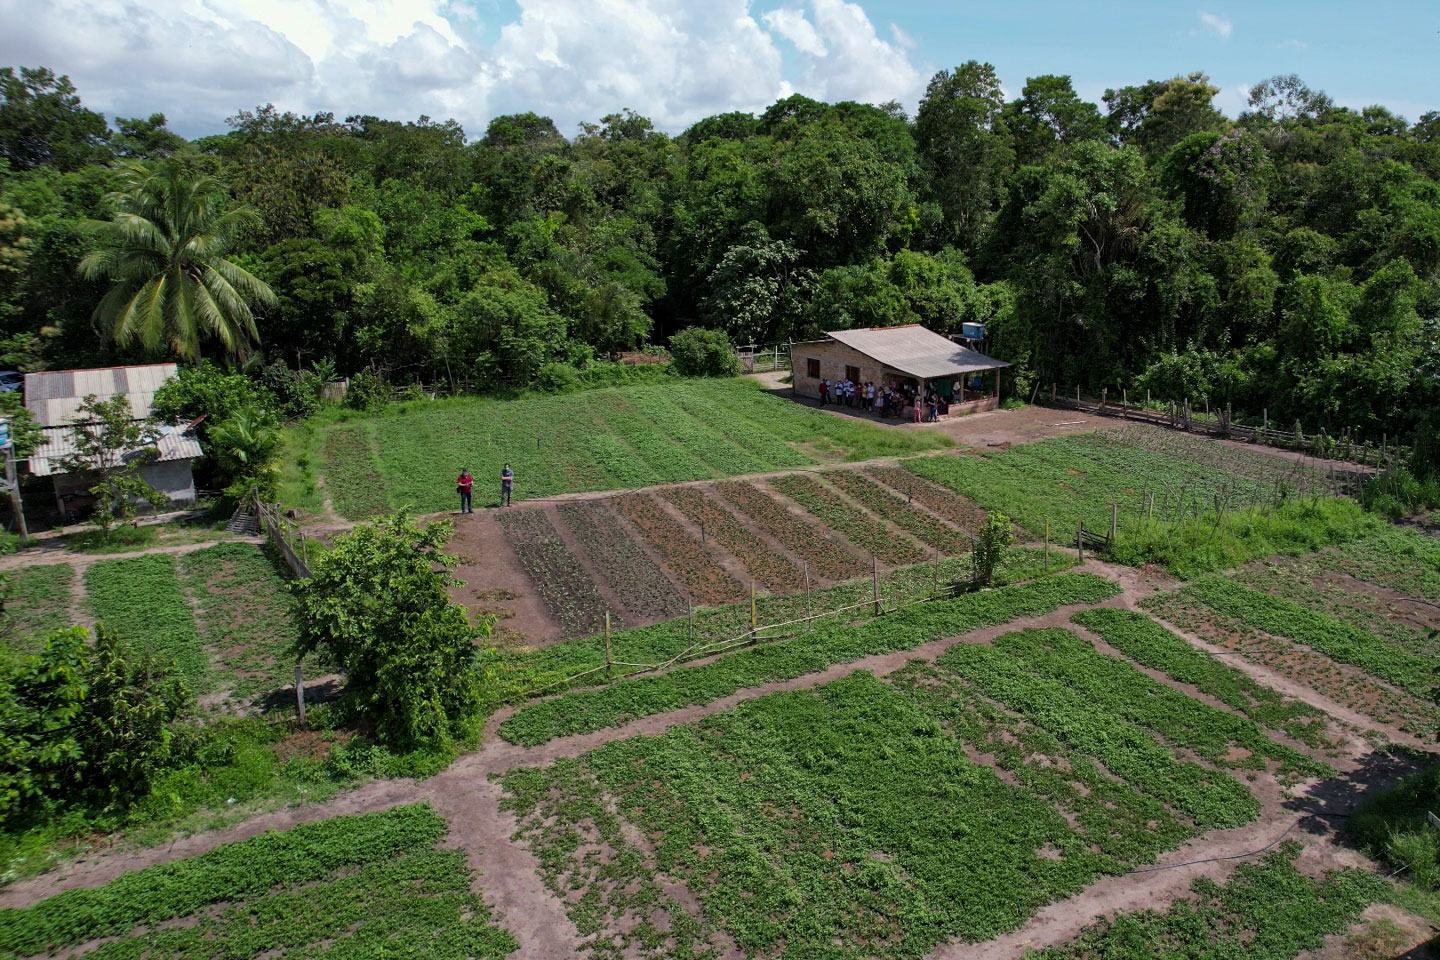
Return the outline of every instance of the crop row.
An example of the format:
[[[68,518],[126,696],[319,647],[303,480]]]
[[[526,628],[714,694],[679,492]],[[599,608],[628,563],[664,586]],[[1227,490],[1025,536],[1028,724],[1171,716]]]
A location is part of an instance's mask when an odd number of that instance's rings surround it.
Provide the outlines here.
[[[674,899],[658,881],[654,859],[630,840],[623,823],[584,761],[563,757],[547,767],[517,768],[504,774],[501,809],[514,814],[520,823],[513,839],[526,843],[539,862],[541,879],[549,891],[560,900],[582,939],[586,952],[597,960],[621,957],[655,958],[716,956],[714,928]]]
[[[199,856],[128,873],[99,888],[74,888],[23,909],[0,909],[0,944],[20,955],[52,952],[97,938],[123,935],[142,927],[153,927],[193,915],[216,904],[253,902],[259,908],[272,891],[305,890],[335,874],[366,865],[391,863],[429,850],[448,832],[446,822],[423,803],[360,816],[342,816],[217,847]],[[489,912],[479,903],[477,914],[483,921]],[[244,915],[238,919],[241,925],[259,918]],[[253,956],[269,948],[255,951],[228,955]]]
[[[974,683],[984,694],[1016,711],[1080,751],[1097,759],[1108,771],[1186,815],[1200,828],[1232,827],[1250,821],[1260,812],[1259,802],[1234,777],[1178,759],[1139,724],[1100,709],[1086,696],[1065,682],[1033,673],[1023,662],[985,645],[960,644],[943,653],[936,663]]]
[[[830,536],[828,530],[798,516],[783,506],[773,497],[748,481],[733,481],[716,484],[716,490],[731,504],[762,527],[788,549],[804,560],[816,576],[831,580],[843,580],[863,573],[863,563],[858,557]]]
[[[376,467],[371,433],[363,426],[346,426],[333,429],[326,438],[323,451],[326,464],[325,479],[325,490],[336,511],[350,519],[361,519],[385,512],[388,508],[383,481]]]
[[[699,666],[682,668],[597,689],[580,691],[523,706],[499,727],[502,738],[528,747],[562,736],[590,732],[687,705],[709,703],[740,689],[797,677],[869,655],[911,649],[933,638],[959,635],[979,628],[1046,613],[1067,605],[1099,602],[1118,592],[1112,581],[1086,574],[1076,573],[1048,577],[1034,582],[911,607],[857,624],[837,622],[791,640],[744,650]]]
[[[1131,784],[1108,775],[1099,764],[1035,723],[1000,707],[962,677],[919,659],[884,678],[942,724],[950,735],[971,746],[978,758],[1005,772],[1012,781],[1064,812],[1081,838],[1101,854],[1124,866],[1152,861],[1160,852],[1176,846],[1196,832],[1156,799]]]
[[[924,551],[906,536],[893,531],[887,524],[845,500],[812,477],[799,474],[790,474],[769,479],[770,485],[838,532],[863,551],[874,555],[886,564],[895,565],[919,563],[926,559]]]
[[[1189,684],[1268,729],[1279,731],[1314,748],[1330,744],[1327,715],[1308,704],[1286,697],[1204,652],[1141,613],[1107,608],[1080,611],[1071,618],[1074,622],[1097,633],[1106,642],[1139,664],[1162,672],[1178,682]]]
[[[976,534],[984,523],[985,511],[972,501],[958,495],[946,488],[925,480],[903,467],[877,465],[866,468],[866,473],[918,503],[970,534]]]
[[[592,559],[592,567],[611,588],[622,604],[631,622],[642,622],[672,618],[684,612],[685,602],[672,583],[644,551],[607,505],[600,502],[566,502],[559,505],[561,519]]]
[[[162,664],[173,664],[193,692],[202,693],[212,689],[213,681],[207,657],[197,630],[193,610],[177,576],[175,556],[161,554],[105,561],[93,564],[85,572],[87,604],[94,617],[115,631],[122,640]]]
[[[1415,597],[1440,597],[1440,539],[1409,529],[1386,525],[1373,534],[1347,543],[1343,552],[1326,553],[1320,557],[1335,569],[1371,583]]]
[[[183,555],[178,564],[182,583],[197,601],[202,635],[236,696],[243,697],[266,692],[289,682],[298,630],[296,603],[270,559],[255,545],[239,543],[225,543]]]
[[[639,455],[661,482],[679,482],[710,478],[716,475],[697,455],[683,446],[672,442],[650,416],[636,409],[630,398],[622,393],[596,408],[596,413],[609,430],[617,435]]]
[[[1239,617],[1226,614],[1187,598],[1179,591],[1153,595],[1141,601],[1142,605],[1180,628],[1265,666],[1375,720],[1421,735],[1433,734],[1436,716],[1433,704],[1375,680],[1357,670],[1340,665],[1329,657],[1287,639],[1257,630]]]
[[[626,399],[636,411],[644,416],[673,443],[700,459],[715,473],[726,476],[759,472],[774,467],[771,463],[756,457],[743,447],[732,442],[702,419],[689,415],[677,407],[669,396],[643,392],[630,395]]]
[[[824,478],[875,515],[888,520],[905,530],[922,542],[948,555],[958,555],[970,552],[972,543],[970,537],[902,500],[877,481],[853,470],[834,470],[823,473]]]
[[[664,511],[653,497],[645,494],[627,494],[614,501],[619,512],[634,524],[662,557],[667,568],[680,578],[691,597],[701,604],[721,604],[737,602],[746,594],[743,586],[714,560],[704,546],[697,540],[674,518]]]
[[[707,915],[722,923],[740,951],[749,956],[921,957],[947,938],[982,941],[1021,925],[1040,904],[1073,894],[1116,864],[1093,851],[1053,806],[969,759],[963,745],[901,693],[868,673],[858,672],[814,690],[767,695],[693,726],[609,744],[584,758],[625,816],[653,841],[658,868],[680,875],[700,897]]]
[[[802,571],[788,558],[776,552],[760,537],[751,531],[694,487],[671,487],[662,493],[677,509],[742,562],[752,577],[767,585],[773,592],[787,592],[804,588],[805,580]]]
[[[1292,839],[1256,863],[1242,863],[1223,886],[1205,877],[1192,883],[1193,898],[1176,900],[1165,912],[1150,910],[1115,914],[1088,928],[1068,943],[1024,955],[1026,960],[1093,960],[1097,958],[1202,957],[1243,957],[1247,960],[1291,960],[1306,951],[1319,951],[1327,937],[1347,932],[1371,903],[1389,899],[1390,892],[1385,882],[1369,872],[1356,869],[1330,871],[1317,881],[1300,872],[1293,864],[1302,847]]]
[[[706,424],[765,464],[771,469],[795,468],[813,465],[816,461],[795,447],[776,436],[763,426],[730,412],[720,413],[716,399],[691,390],[674,390],[664,398],[688,415]],[[773,422],[774,416],[767,418],[767,422]]]
[[[1334,774],[1331,768],[1267,737],[1253,720],[1222,709],[1214,708],[1142,673],[1127,661],[1098,653],[1091,643],[1066,630],[1039,630],[1010,633],[996,640],[993,647],[1020,662],[1031,672],[1055,680],[1090,703],[1092,708],[1151,730],[1172,746],[1187,749],[1214,766],[1265,769],[1265,759],[1277,762],[1281,776],[1290,779]]]
[[[74,623],[70,611],[71,588],[75,575],[74,568],[68,563],[35,566],[7,573],[0,613],[0,625],[7,633],[7,646],[16,651],[29,649],[34,645],[23,641],[35,639]]]
[[[1348,625],[1330,616],[1285,599],[1260,592],[1220,576],[1210,576],[1194,581],[1179,592],[1183,599],[1199,603],[1217,612],[1238,618],[1252,627],[1305,645],[1339,662],[1353,665],[1418,697],[1428,697],[1433,685],[1434,675],[1433,661],[1388,644],[1367,631]]]
[[[602,628],[608,605],[591,578],[564,545],[550,520],[541,509],[528,509],[501,513],[501,525],[519,560],[534,584],[545,606],[567,634],[592,633]]]

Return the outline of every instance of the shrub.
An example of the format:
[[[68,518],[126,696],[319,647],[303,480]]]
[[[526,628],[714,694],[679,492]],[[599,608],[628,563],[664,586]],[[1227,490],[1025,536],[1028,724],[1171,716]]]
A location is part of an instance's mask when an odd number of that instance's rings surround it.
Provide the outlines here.
[[[312,371],[292,370],[282,362],[277,361],[264,367],[261,377],[262,383],[276,399],[286,418],[299,419],[313,414],[319,406],[319,397],[322,380]]]
[[[540,391],[550,393],[563,393],[573,391],[579,387],[581,382],[581,372],[569,363],[551,362],[542,365],[538,370],[534,386]]]
[[[1428,476],[1422,481],[1405,466],[1391,468],[1367,481],[1361,492],[1360,502],[1368,510],[1382,514],[1392,519],[1398,519],[1421,510],[1440,506],[1440,483],[1435,476]]]
[[[274,414],[279,405],[274,395],[263,385],[241,373],[225,372],[206,361],[194,367],[182,367],[174,378],[167,380],[156,392],[152,407],[153,416],[164,423],[191,420],[204,416],[206,420],[197,429],[201,443],[207,442],[209,429],[243,409],[254,408]]]
[[[1014,542],[1014,536],[1011,519],[1001,513],[991,511],[978,533],[973,554],[976,581],[986,586],[992,585],[996,568],[1001,565],[1006,548]]]
[[[384,378],[373,371],[365,370],[354,375],[350,380],[345,396],[345,405],[358,410],[371,410],[381,407],[390,400],[391,390]]]
[[[729,337],[722,331],[690,327],[670,337],[669,348],[676,371],[683,376],[737,376],[740,370],[740,363]]]

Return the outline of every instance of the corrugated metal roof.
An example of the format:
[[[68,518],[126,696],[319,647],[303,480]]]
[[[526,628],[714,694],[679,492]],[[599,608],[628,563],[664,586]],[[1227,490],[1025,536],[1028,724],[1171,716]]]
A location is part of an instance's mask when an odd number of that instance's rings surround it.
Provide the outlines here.
[[[1009,363],[995,359],[955,343],[919,324],[886,328],[868,328],[827,332],[827,336],[905,374],[922,379],[934,379],[1008,367]]]
[[[70,472],[63,460],[77,453],[73,427],[43,427],[41,445],[29,456],[29,468],[32,475],[43,476]],[[157,449],[159,453],[156,462],[193,459],[202,456],[202,450],[192,430],[177,426],[163,426],[158,428],[151,443],[126,455],[132,456],[146,449]]]
[[[176,375],[178,367],[175,363],[45,372],[26,374],[24,386],[25,405],[34,414],[41,427],[60,427],[73,423],[79,408],[85,397],[92,394],[102,399],[123,395],[128,398],[133,415],[137,420],[150,417],[154,394],[167,379]]]

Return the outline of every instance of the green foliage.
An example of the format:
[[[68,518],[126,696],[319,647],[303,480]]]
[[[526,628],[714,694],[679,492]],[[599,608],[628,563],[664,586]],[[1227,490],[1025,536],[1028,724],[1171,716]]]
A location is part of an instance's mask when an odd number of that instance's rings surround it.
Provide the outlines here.
[[[421,942],[437,958],[501,958],[515,948],[513,937],[490,924],[491,914],[480,897],[470,892],[471,876],[461,852],[434,850],[448,827],[427,805],[413,805],[375,814],[339,817],[218,847],[200,856],[129,873],[99,888],[69,890],[28,908],[0,910],[0,934],[10,948],[22,954],[51,952],[96,938],[120,937],[107,951],[182,956],[304,952],[324,944],[364,957],[381,957]]]
[[[676,370],[683,377],[725,377],[736,376],[740,371],[740,362],[730,338],[722,331],[715,331],[694,327],[690,327],[675,334],[669,341],[669,351]]]
[[[227,482],[226,493],[238,501],[254,490],[267,502],[274,502],[279,486],[279,472],[278,459],[282,443],[282,435],[270,416],[256,407],[241,408],[209,431],[212,450],[221,478]]]
[[[203,441],[210,426],[223,422],[243,410],[254,408],[268,411],[276,408],[276,399],[260,383],[242,373],[225,370],[207,360],[195,365],[186,365],[179,368],[176,375],[166,380],[155,393],[152,405],[152,415],[159,421],[169,423],[196,420],[204,417],[206,421],[197,428]]]
[[[157,509],[169,503],[167,495],[151,486],[141,475],[142,468],[158,456],[146,424],[133,419],[129,399],[122,394],[103,400],[88,394],[78,408],[72,432],[75,452],[65,458],[66,471],[96,478],[96,483],[88,489],[94,498],[91,521],[106,538],[114,525],[132,521],[136,515],[136,501],[145,501]]]
[[[276,399],[279,411],[288,419],[302,418],[314,413],[318,409],[320,402],[319,394],[322,384],[321,378],[315,372],[290,368],[282,362],[278,361],[264,366],[259,380],[263,388]]]
[[[451,602],[447,590],[448,578],[434,568],[456,562],[440,550],[453,531],[448,521],[435,521],[422,530],[404,514],[395,514],[336,537],[332,547],[312,563],[312,577],[293,584],[301,606],[301,631],[296,650],[303,655],[321,650],[345,671],[347,683],[342,705],[347,711],[374,724],[379,740],[404,746],[424,744],[446,745],[468,736],[485,679],[482,650],[474,642],[489,635],[493,620],[485,617],[472,624],[465,608]]]
[[[0,741],[4,746],[0,777],[0,821],[10,821],[42,798],[62,802],[84,799],[102,807],[120,807],[145,793],[153,779],[172,760],[172,723],[190,701],[183,682],[144,656],[137,657],[123,646],[115,634],[101,625],[90,647],[87,632],[77,627],[53,632],[39,652],[0,670]]]
[[[1427,813],[1440,807],[1440,767],[1433,767],[1410,774],[1394,785],[1368,793],[1345,826],[1345,833],[1368,854],[1404,872],[1404,879],[1426,890],[1440,889],[1440,849],[1434,828],[1428,822]]]
[[[1371,903],[1387,899],[1387,886],[1374,875],[1355,869],[1330,871],[1320,880],[1311,879],[1292,864],[1301,852],[1299,843],[1291,840],[1256,863],[1243,863],[1223,886],[1204,878],[1192,883],[1193,897],[1178,900],[1163,913],[1155,910],[1117,914],[1089,927],[1067,944],[1025,954],[1026,960],[1080,960],[1097,956],[1125,960],[1161,955],[1185,960],[1224,955],[1244,956],[1256,960],[1290,960],[1308,951],[1318,950],[1328,937],[1347,931]]]
[[[638,717],[672,710],[685,705],[711,702],[743,688],[791,678],[873,654],[913,648],[938,635],[949,636],[1027,616],[1038,615],[1072,603],[1097,602],[1117,592],[1113,583],[1088,574],[1066,574],[1030,583],[909,608],[857,625],[842,623],[817,627],[813,632],[788,641],[739,652],[701,666],[676,669],[664,675],[625,681],[602,689],[574,693],[524,706],[501,725],[500,736],[529,747],[558,737],[602,729]]]
[[[387,404],[391,397],[391,388],[382,376],[370,370],[362,370],[351,378],[345,394],[345,403],[349,408],[359,410],[375,410]]]
[[[197,695],[214,689],[215,680],[196,627],[194,611],[178,578],[176,557],[167,553],[94,562],[85,571],[86,605],[94,617],[156,662],[169,665]]]
[[[109,279],[111,290],[95,307],[95,322],[122,347],[135,341],[152,353],[165,345],[182,359],[199,360],[203,342],[214,339],[225,355],[245,359],[258,335],[251,306],[273,306],[277,299],[267,284],[226,257],[257,218],[253,211],[239,206],[226,209],[226,191],[219,181],[209,176],[191,177],[179,160],[171,158],[154,171],[136,163],[126,167],[121,190],[107,198],[115,218],[95,226],[97,245],[80,265],[86,279]]]
[[[82,107],[75,88],[67,76],[58,76],[44,67],[8,67],[0,68],[0,155],[13,170],[23,171],[42,165],[52,165],[61,170],[74,170],[88,163],[102,161],[105,156],[103,146],[109,132],[103,115]]]
[[[974,552],[975,578],[978,583],[988,586],[992,584],[995,570],[1003,558],[1004,552],[1015,540],[1011,520],[1002,513],[991,511],[977,534]]]
[[[33,640],[71,624],[70,604],[72,583],[76,572],[69,563],[32,566],[6,573],[0,581],[0,635],[7,653],[28,653]]]

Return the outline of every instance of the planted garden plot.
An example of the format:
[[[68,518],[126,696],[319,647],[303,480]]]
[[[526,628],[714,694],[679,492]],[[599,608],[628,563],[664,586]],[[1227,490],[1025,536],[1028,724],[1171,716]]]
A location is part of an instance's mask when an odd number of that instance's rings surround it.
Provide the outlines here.
[[[371,432],[362,426],[348,426],[335,429],[325,439],[324,454],[326,464],[325,490],[336,512],[353,519],[361,519],[385,512],[388,508],[383,482],[376,468]]]
[[[765,540],[747,528],[695,487],[674,487],[662,491],[662,495],[690,520],[700,526],[703,531],[740,560],[752,577],[769,587],[772,592],[789,592],[805,587],[804,572],[787,557],[774,551]]]
[[[511,934],[495,926],[484,898],[471,891],[472,874],[463,850],[437,848],[448,832],[446,822],[424,804],[361,816],[343,816],[218,847],[202,855],[124,875],[99,888],[74,888],[25,909],[0,909],[0,942],[13,957],[51,956],[106,937],[86,957],[294,957],[328,955],[375,959],[422,953],[437,960],[502,959],[517,947]]]
[[[893,530],[885,523],[863,510],[859,510],[810,475],[792,474],[772,478],[768,481],[770,485],[846,538],[864,553],[873,555],[888,565],[916,564],[926,560],[926,553],[908,537]]]
[[[915,606],[865,621],[823,621],[809,633],[769,645],[743,649],[699,666],[683,667],[597,689],[583,690],[522,706],[498,728],[500,737],[529,747],[562,736],[590,732],[688,705],[708,703],[741,689],[797,677],[869,655],[911,649],[938,637],[958,636],[975,629],[1047,613],[1066,605],[1101,602],[1119,592],[1114,582],[1088,574],[1070,572],[1027,583]],[[686,634],[672,629],[669,640],[675,654],[686,648]],[[641,633],[647,640],[656,641],[659,630]],[[863,600],[865,583],[857,595]]]
[[[594,944],[612,948],[637,920],[644,925],[675,908],[656,890],[641,893],[651,877],[683,880],[700,906],[684,916],[692,944],[714,944],[712,927],[748,956],[921,957],[945,940],[983,941],[1017,927],[1047,902],[1073,895],[1103,875],[1123,873],[1211,825],[1243,823],[1259,810],[1249,792],[1234,779],[1176,758],[1146,732],[1120,733],[1128,747],[1145,747],[1146,757],[1116,779],[1109,739],[1116,719],[1106,715],[1081,737],[1042,700],[1008,711],[981,692],[983,684],[944,668],[916,662],[885,681],[862,671],[811,690],[771,694],[691,725],[608,744],[576,760],[506,773],[507,804],[574,920],[592,925]],[[597,858],[620,866],[596,876],[596,837],[620,837],[622,852]],[[1071,718],[1079,726],[1087,717],[1078,707]]]
[[[1375,874],[1356,869],[1330,871],[1318,880],[1301,873],[1293,863],[1302,850],[1300,844],[1292,839],[1264,856],[1258,863],[1242,863],[1223,886],[1203,877],[1192,884],[1193,897],[1179,899],[1166,910],[1119,913],[1096,924],[1065,944],[1025,954],[1026,960],[1093,960],[1097,958],[1206,957],[1243,957],[1247,960],[1292,960],[1304,951],[1321,949],[1327,936],[1346,932],[1372,902],[1388,900],[1391,888]]]
[[[622,394],[611,398],[595,411],[605,429],[622,438],[662,484],[711,478],[718,475],[693,452],[671,440],[651,416],[639,411],[627,396]]]
[[[69,564],[61,563],[33,567],[8,573],[0,626],[4,628],[6,652],[27,653],[38,648],[39,640],[49,633],[73,624],[70,608],[71,592],[75,571]]]
[[[161,554],[96,562],[85,571],[86,602],[95,620],[108,626],[126,643],[162,664],[172,664],[194,693],[205,693],[215,688],[216,682],[196,626],[192,606],[178,578],[175,555]]]
[[[831,470],[821,474],[825,479],[875,515],[890,521],[923,543],[948,555],[957,555],[971,552],[972,542],[969,536],[910,504],[875,480],[853,470]]]
[[[618,511],[636,526],[649,544],[661,555],[668,569],[680,579],[686,590],[697,603],[712,605],[737,602],[746,594],[745,588],[719,565],[700,542],[676,520],[662,509],[652,496],[644,494],[633,494],[617,497],[614,502]]]
[[[627,622],[641,623],[672,618],[685,614],[686,602],[663,572],[641,548],[607,504],[597,501],[579,501],[559,504],[559,513],[562,520],[594,561],[593,567],[619,598],[625,609]]]
[[[501,513],[500,521],[505,534],[522,566],[530,577],[547,609],[566,632],[571,634],[592,633],[602,629],[608,606],[589,575],[564,545],[547,515],[538,508]]]
[[[734,414],[718,412],[715,398],[689,390],[674,390],[665,395],[664,399],[697,420],[703,422],[722,435],[725,439],[751,454],[756,460],[767,465],[767,469],[780,469],[810,466],[815,460],[761,426]]]
[[[1143,606],[1177,626],[1201,638],[1265,666],[1375,720],[1421,736],[1433,735],[1437,714],[1433,703],[1368,677],[1358,668],[1344,668],[1328,656],[1303,644],[1259,630],[1240,615],[1223,613],[1180,591],[1153,595],[1141,601]]]
[[[1243,672],[1225,664],[1144,615],[1135,611],[1109,609],[1079,611],[1071,618],[1074,622],[1095,632],[1106,642],[1136,662],[1161,672],[1179,682],[1189,684],[1267,729],[1282,733],[1313,748],[1331,746],[1334,742],[1329,730],[1327,715],[1312,706],[1285,696],[1253,680]]]
[[[826,528],[797,516],[768,493],[745,481],[717,483],[716,489],[728,502],[759,525],[807,564],[812,575],[832,581],[842,580],[862,574],[865,562],[835,539]]]
[[[247,698],[291,683],[295,656],[293,650],[299,634],[296,605],[275,565],[259,546],[240,543],[228,543],[182,555],[177,563],[182,583],[197,602],[202,637],[210,649],[217,685],[226,686],[233,697]]]
[[[893,489],[918,503],[972,535],[978,532],[985,520],[985,511],[972,501],[958,495],[946,488],[923,479],[902,467],[886,466],[865,467],[865,473],[881,481]]]

